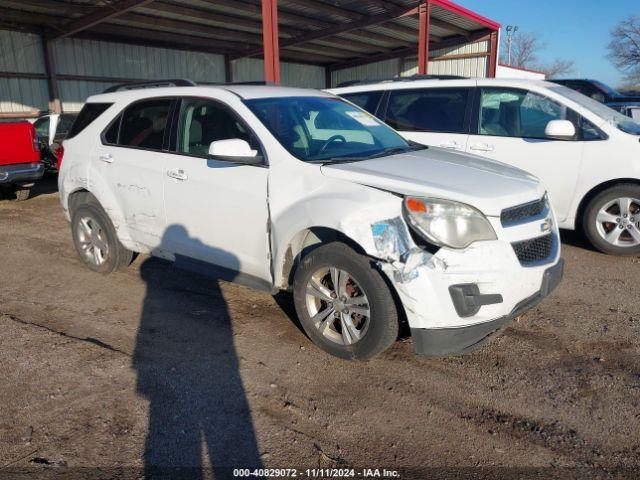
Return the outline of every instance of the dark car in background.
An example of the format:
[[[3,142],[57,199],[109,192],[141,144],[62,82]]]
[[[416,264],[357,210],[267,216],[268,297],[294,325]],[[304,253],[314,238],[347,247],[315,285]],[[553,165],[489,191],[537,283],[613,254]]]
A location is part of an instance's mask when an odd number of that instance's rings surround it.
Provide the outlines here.
[[[33,123],[39,140],[42,161],[48,171],[58,171],[57,165],[62,152],[62,142],[66,137],[77,116],[77,113],[68,113],[58,114],[52,113],[40,117]]]
[[[560,84],[577,91],[614,109],[625,115],[630,117],[637,121],[640,120],[640,93],[636,94],[624,94],[599,81],[590,79],[553,79],[549,81]]]

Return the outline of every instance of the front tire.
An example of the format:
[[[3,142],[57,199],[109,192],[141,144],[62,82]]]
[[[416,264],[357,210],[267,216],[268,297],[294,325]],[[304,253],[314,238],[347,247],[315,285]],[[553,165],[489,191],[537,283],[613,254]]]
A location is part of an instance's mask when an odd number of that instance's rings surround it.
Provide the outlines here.
[[[115,228],[105,212],[99,205],[89,203],[78,206],[73,213],[71,225],[74,244],[78,253],[85,264],[92,270],[99,273],[106,274],[127,266],[132,262],[133,253],[122,245],[118,239]]]
[[[640,186],[633,184],[620,184],[603,191],[597,195],[587,204],[582,221],[584,233],[593,246],[604,253],[615,255],[640,255]]]
[[[303,258],[294,276],[294,300],[297,313],[303,327],[310,339],[322,349],[335,356],[346,359],[367,360],[383,352],[398,338],[398,315],[393,297],[382,275],[367,257],[360,255],[343,243],[334,242],[317,248]]]

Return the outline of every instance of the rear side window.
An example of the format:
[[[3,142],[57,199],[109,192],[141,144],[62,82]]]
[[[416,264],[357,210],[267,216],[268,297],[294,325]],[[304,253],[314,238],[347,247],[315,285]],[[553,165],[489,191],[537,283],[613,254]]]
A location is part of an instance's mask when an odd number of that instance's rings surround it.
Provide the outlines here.
[[[119,115],[111,124],[103,135],[103,139],[104,143],[114,145],[118,145],[118,138],[122,115]]]
[[[378,91],[374,92],[361,92],[341,95],[342,97],[358,106],[363,109],[373,114],[375,114],[383,94],[383,91]]]
[[[403,131],[461,133],[465,133],[465,118],[470,89],[464,88],[432,88],[416,90],[396,90],[391,92],[385,120],[389,125],[397,130]]]
[[[94,121],[112,105],[112,103],[85,103],[85,104],[75,120],[66,138],[69,139],[75,137]]]
[[[123,112],[120,128],[118,145],[128,147],[132,147],[155,150],[162,150],[164,137],[173,100],[171,99],[153,99],[137,102],[129,107]]]
[[[55,135],[58,136],[66,136],[74,122],[76,118],[76,115],[62,115],[59,120],[56,130]]]

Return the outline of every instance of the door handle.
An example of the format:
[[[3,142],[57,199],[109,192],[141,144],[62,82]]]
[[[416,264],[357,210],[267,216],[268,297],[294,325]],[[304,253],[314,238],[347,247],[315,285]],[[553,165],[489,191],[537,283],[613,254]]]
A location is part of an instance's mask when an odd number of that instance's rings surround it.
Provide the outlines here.
[[[494,146],[490,144],[485,143],[481,143],[479,144],[471,145],[470,150],[484,152],[491,152],[494,150]]]
[[[182,181],[187,180],[188,178],[187,174],[181,169],[177,170],[173,170],[167,171],[167,176]]]
[[[112,155],[110,154],[103,154],[99,156],[99,160],[100,160],[106,163],[113,163],[114,160]]]
[[[460,150],[462,146],[462,145],[454,141],[450,142],[447,142],[439,144],[439,147],[447,149]]]

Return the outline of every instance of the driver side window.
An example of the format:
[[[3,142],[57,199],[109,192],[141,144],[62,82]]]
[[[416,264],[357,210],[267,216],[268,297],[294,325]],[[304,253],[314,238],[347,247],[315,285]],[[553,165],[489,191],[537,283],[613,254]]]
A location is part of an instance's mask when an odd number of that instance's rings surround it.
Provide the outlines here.
[[[256,142],[252,142],[252,136],[245,126],[227,108],[216,102],[208,99],[188,98],[182,100],[181,111],[178,125],[177,152],[193,156],[203,157],[207,156],[210,144],[214,141],[232,139],[239,139],[247,141],[252,147],[256,149]]]
[[[482,88],[481,93],[478,126],[479,135],[541,139],[546,139],[545,130],[548,123],[553,120],[567,120],[567,108],[548,98],[530,91],[494,88]]]

